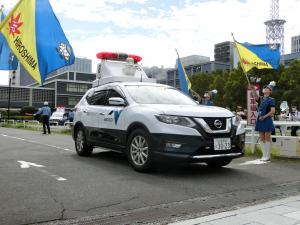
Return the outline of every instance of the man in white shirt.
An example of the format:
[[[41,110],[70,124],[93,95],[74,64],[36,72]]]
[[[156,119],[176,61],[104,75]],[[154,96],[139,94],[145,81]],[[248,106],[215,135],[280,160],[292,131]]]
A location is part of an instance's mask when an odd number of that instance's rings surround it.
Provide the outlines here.
[[[300,121],[300,113],[297,109],[297,106],[293,105],[291,108],[291,112],[289,114],[289,120],[292,121]],[[291,129],[291,136],[297,136],[297,131],[299,128],[299,126],[292,126]]]

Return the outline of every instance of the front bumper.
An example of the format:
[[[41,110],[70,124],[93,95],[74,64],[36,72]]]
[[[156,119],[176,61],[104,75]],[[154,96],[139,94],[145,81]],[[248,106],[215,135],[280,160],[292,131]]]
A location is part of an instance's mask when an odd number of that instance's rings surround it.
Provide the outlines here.
[[[166,160],[166,158],[183,161],[188,161],[207,162],[217,160],[238,158],[244,156],[245,138],[245,134],[237,135],[233,132],[229,133],[231,134],[218,136],[215,135],[210,137],[198,136],[175,135],[161,134],[152,134],[151,136],[154,152],[156,159],[161,159]],[[231,138],[231,149],[227,150],[214,150],[214,138],[225,138],[223,137]],[[180,147],[171,147],[170,144],[171,143],[175,145],[180,145]]]

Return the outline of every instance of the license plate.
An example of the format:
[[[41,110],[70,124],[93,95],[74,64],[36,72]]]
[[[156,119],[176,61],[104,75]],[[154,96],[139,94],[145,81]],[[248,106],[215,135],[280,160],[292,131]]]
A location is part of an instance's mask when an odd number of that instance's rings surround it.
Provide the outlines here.
[[[214,150],[230,150],[231,148],[231,142],[230,138],[216,138],[218,139],[214,139]]]

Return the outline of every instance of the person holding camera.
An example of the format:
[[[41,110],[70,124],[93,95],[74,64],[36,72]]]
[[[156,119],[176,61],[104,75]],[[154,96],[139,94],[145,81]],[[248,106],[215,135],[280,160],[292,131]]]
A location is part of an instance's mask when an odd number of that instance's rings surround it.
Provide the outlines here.
[[[300,114],[298,110],[297,111],[297,106],[293,105],[291,108],[291,112],[289,114],[289,120],[292,121],[300,121]],[[291,129],[291,136],[297,136],[297,131],[299,128],[299,126],[292,126]]]

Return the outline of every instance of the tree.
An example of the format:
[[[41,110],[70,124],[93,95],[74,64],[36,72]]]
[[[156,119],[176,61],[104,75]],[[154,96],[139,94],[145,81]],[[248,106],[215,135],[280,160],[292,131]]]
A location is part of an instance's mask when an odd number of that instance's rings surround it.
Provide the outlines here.
[[[245,108],[246,106],[246,96],[247,84],[248,86],[247,80],[240,66],[238,69],[235,69],[230,72],[226,83],[224,89],[224,98],[223,100],[224,104],[232,110],[235,110],[237,105],[240,105]]]
[[[238,68],[230,71],[217,71],[210,74],[202,73],[191,76],[190,79],[192,83],[192,88],[202,96],[205,91],[216,89],[218,90],[218,94],[213,98],[215,105],[223,107],[229,107],[233,110],[235,110],[238,104],[245,108],[246,106],[246,92],[248,84],[247,80],[240,66]],[[282,64],[278,70],[262,70],[254,69],[250,71],[250,76],[255,77],[260,77],[261,79],[260,83],[261,87],[268,85],[272,81],[276,81],[276,86],[273,91],[273,96],[276,101],[276,108],[279,109],[279,106],[282,101],[286,101],[290,104],[300,105],[300,60],[297,60],[290,63],[286,69]]]
[[[281,75],[279,80],[278,83],[278,87],[280,96],[276,96],[278,100],[283,101],[288,101],[289,104],[294,104],[298,106],[299,106],[300,100],[300,94],[299,96],[300,90],[300,61],[296,59],[296,61],[291,62]]]
[[[210,86],[210,90],[216,89],[218,92],[218,93],[214,98],[213,100],[215,105],[223,107],[226,107],[226,103],[225,105],[224,100],[225,91],[224,87],[228,79],[229,75],[229,71],[225,71],[223,72],[222,72],[215,74],[213,81],[213,82]]]
[[[213,81],[214,77],[214,75],[212,74],[202,73],[198,73],[200,74],[196,74],[190,77],[190,80],[192,84],[192,89],[197,92],[200,96],[203,96],[206,91],[210,91],[209,88]]]

